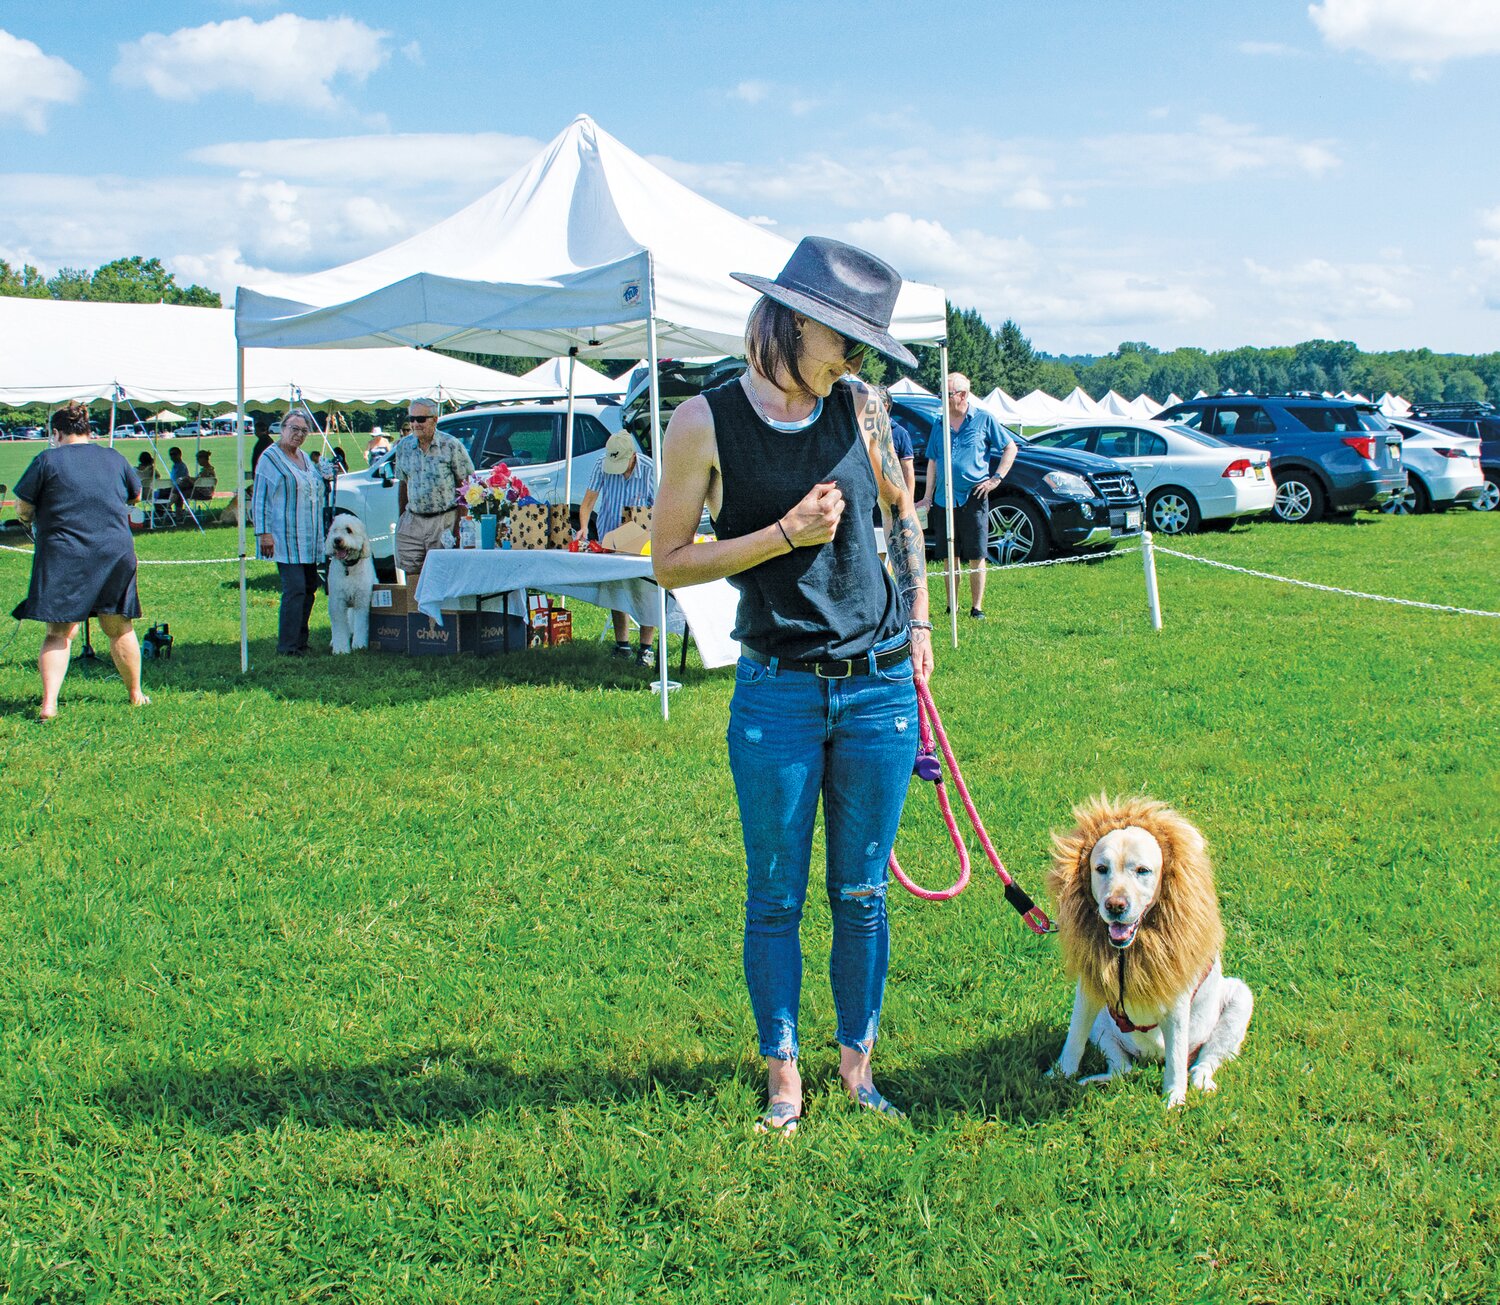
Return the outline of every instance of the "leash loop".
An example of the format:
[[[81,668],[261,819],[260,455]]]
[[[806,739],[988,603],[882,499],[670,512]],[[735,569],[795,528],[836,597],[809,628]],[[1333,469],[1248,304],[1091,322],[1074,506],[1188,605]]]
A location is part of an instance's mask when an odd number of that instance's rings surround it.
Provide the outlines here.
[[[932,890],[921,887],[901,870],[893,847],[888,863],[892,875],[913,895],[927,901],[945,901],[957,896],[968,884],[970,877],[970,857],[964,840],[957,826],[934,749],[934,739],[951,773],[963,806],[980,844],[1004,887],[1005,897],[1033,932],[1040,935],[1056,932],[1056,927],[1041,909],[1013,880],[998,855],[971,798],[927,684],[919,680],[916,684],[919,710],[919,750],[915,774],[934,783],[940,808],[960,862],[960,873],[956,881],[946,889]]]

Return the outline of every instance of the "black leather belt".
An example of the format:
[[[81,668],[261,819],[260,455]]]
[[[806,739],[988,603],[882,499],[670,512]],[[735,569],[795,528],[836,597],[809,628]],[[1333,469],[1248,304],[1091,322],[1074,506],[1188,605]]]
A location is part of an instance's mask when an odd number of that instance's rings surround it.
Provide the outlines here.
[[[774,661],[778,670],[810,673],[826,679],[842,679],[871,673],[872,669],[881,670],[911,659],[909,635],[900,645],[878,653],[849,659],[799,661],[768,656],[741,643],[741,655],[759,664],[770,665]]]
[[[408,508],[407,510],[410,515],[421,518],[430,518],[443,517],[447,515],[451,512],[457,512],[457,506],[436,512],[421,512]]]

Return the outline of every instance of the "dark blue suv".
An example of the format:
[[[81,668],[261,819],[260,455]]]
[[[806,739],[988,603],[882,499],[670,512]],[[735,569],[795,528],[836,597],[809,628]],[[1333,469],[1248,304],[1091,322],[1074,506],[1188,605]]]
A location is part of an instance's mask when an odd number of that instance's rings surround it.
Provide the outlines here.
[[[1184,425],[1234,444],[1266,449],[1271,455],[1271,471],[1277,487],[1274,516],[1284,522],[1313,522],[1332,512],[1379,508],[1406,489],[1406,476],[1401,456],[1401,437],[1372,405],[1308,394],[1284,395],[1224,394],[1180,402],[1156,414],[1156,420]]]

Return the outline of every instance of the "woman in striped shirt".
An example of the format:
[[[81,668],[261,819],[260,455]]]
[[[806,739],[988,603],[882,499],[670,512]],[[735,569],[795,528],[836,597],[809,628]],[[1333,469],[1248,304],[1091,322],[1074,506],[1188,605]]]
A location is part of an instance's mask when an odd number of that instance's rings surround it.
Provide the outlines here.
[[[300,449],[309,429],[304,415],[295,412],[283,419],[279,442],[265,450],[256,467],[252,506],[252,520],[261,558],[274,558],[278,565],[282,591],[276,652],[288,656],[303,656],[308,649],[309,625],[318,585],[317,565],[324,557],[323,520],[328,488],[321,472]]]
[[[597,463],[593,477],[580,505],[577,538],[584,542],[589,538],[590,517],[594,517],[597,535],[600,540],[620,526],[626,507],[651,508],[655,500],[654,470],[649,459],[638,453],[634,440],[628,433],[618,432],[607,440],[604,458]],[[637,664],[648,669],[655,668],[654,627],[642,626],[639,648],[633,654],[629,643],[627,614],[622,611],[611,611],[615,642],[613,656],[622,659],[634,659]]]

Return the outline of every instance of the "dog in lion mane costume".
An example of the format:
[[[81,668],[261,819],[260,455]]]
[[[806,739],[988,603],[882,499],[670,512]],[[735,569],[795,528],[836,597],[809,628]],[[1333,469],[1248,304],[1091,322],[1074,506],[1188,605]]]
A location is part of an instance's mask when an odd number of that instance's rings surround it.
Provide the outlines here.
[[[1066,971],[1077,982],[1068,1039],[1051,1073],[1075,1078],[1087,1043],[1092,1040],[1103,1053],[1109,1070],[1081,1081],[1100,1082],[1132,1071],[1140,1059],[1165,1062],[1163,1094],[1169,1108],[1184,1103],[1188,1084],[1202,1091],[1215,1091],[1214,1071],[1241,1048],[1254,1005],[1248,985],[1221,972],[1220,954],[1224,938],[1210,860],[1201,831],[1164,803],[1142,796],[1113,801],[1103,794],[1074,808],[1075,829],[1053,836],[1053,863],[1048,879]]]

